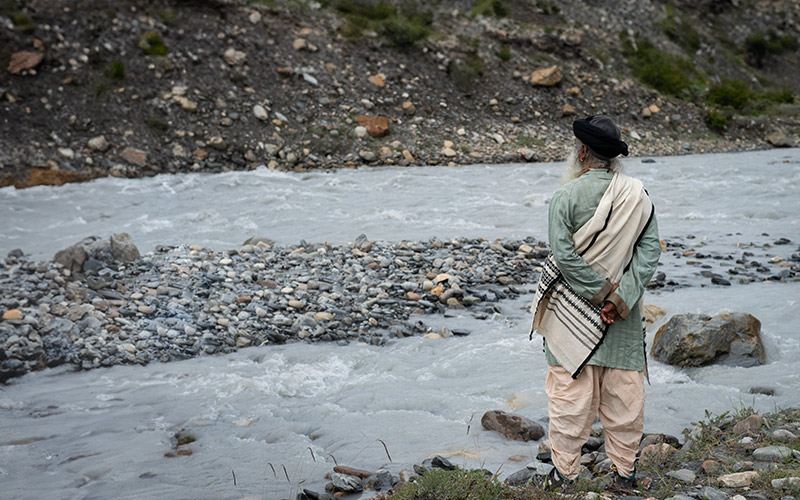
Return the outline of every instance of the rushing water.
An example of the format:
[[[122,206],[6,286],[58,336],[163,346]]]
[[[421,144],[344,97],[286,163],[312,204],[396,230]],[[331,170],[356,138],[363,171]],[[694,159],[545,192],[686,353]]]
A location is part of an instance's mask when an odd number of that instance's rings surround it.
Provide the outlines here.
[[[0,390],[0,498],[277,498],[300,485],[320,489],[334,462],[372,469],[389,461],[382,440],[396,467],[423,459],[429,452],[450,455],[455,463],[514,473],[536,454],[536,444],[510,442],[479,427],[483,411],[508,408],[539,421],[547,415],[543,384],[546,368],[539,340],[527,341],[529,296],[502,303],[502,316],[480,322],[467,314],[425,317],[426,324],[471,330],[471,336],[438,340],[418,337],[396,341],[385,347],[299,344],[251,348],[229,355],[147,366],[124,366],[74,373],[64,367],[26,375]],[[144,251],[156,244],[203,243],[226,249],[257,233],[290,244],[299,240],[344,242],[363,232],[371,238],[392,240],[458,236],[513,237],[532,235],[545,240],[547,199],[556,186],[561,165],[546,165],[440,168],[381,168],[299,176],[265,171],[232,174],[165,176],[141,180],[101,179],[88,184],[26,190],[0,189],[0,213],[4,222],[0,252],[19,247],[43,259],[86,235],[128,231]],[[737,245],[786,237],[794,242],[780,248],[781,256],[796,252],[800,234],[800,149],[656,159],[656,163],[629,162],[630,173],[643,179],[657,206],[662,238],[697,236],[691,241],[719,252],[736,253]],[[679,434],[682,428],[702,418],[706,409],[719,413],[749,405],[766,411],[800,404],[800,288],[795,282],[726,287],[696,287],[646,295],[645,300],[665,308],[668,316],[684,312],[746,311],[760,318],[769,363],[761,367],[739,368],[716,366],[683,371],[651,361],[651,386],[647,386],[646,431]],[[192,456],[163,457],[172,447],[171,437],[182,428],[197,437]],[[665,258],[665,266],[695,285],[702,282],[680,260]],[[755,385],[775,389],[775,396],[748,394]]]

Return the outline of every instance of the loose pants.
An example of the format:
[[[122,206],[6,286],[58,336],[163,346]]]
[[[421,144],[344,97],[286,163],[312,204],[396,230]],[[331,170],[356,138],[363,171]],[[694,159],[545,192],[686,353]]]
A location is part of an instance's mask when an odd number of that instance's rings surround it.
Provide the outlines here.
[[[584,367],[577,379],[573,379],[568,371],[559,366],[549,365],[545,389],[548,397],[549,423],[549,435],[553,462],[558,471],[566,478],[573,480],[578,476],[582,446],[586,443],[590,435],[592,425],[598,412],[604,429],[606,454],[616,466],[620,475],[629,478],[635,471],[635,460],[643,430],[644,406],[644,389],[643,372],[588,365]]]

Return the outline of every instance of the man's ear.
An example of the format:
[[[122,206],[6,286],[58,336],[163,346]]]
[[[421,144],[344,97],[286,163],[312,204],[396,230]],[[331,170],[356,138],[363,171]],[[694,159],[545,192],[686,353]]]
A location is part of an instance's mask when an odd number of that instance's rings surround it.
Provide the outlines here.
[[[584,161],[588,153],[588,147],[584,144],[583,143],[579,152],[578,157],[580,161]]]

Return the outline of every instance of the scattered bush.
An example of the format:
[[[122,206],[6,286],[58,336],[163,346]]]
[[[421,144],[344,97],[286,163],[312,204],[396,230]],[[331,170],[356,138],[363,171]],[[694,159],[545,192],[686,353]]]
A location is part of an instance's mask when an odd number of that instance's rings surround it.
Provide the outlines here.
[[[472,10],[472,16],[479,16],[477,15],[490,16],[500,18],[508,16],[510,13],[509,9],[502,0],[478,0]]]
[[[536,5],[539,12],[544,15],[557,15],[561,13],[560,9],[556,3],[552,1],[548,0],[537,0]]]
[[[429,33],[428,27],[433,21],[432,12],[419,10],[415,4],[409,3],[399,10],[393,4],[382,2],[372,3],[367,0],[338,0],[334,5],[335,9],[344,15],[346,21],[341,29],[343,35],[351,39],[357,39],[361,37],[364,30],[370,29],[382,35],[389,44],[398,48],[408,48],[412,46],[418,41],[427,37]]]
[[[503,45],[497,54],[500,59],[504,61],[509,61],[512,57],[512,53],[509,46],[507,45]]]
[[[391,496],[392,500],[420,500],[424,499],[449,500],[470,500],[474,499],[487,500],[499,500],[508,498],[508,488],[503,485],[481,470],[469,470],[457,469],[453,471],[445,471],[441,469],[431,469],[416,480],[401,487]]]
[[[12,12],[9,16],[16,30],[27,32],[31,32],[35,30],[35,25],[28,16],[21,12]]]
[[[708,100],[712,104],[721,107],[729,106],[735,109],[740,110],[744,108],[755,96],[754,92],[743,82],[739,80],[724,79],[721,83],[713,86],[709,89]]]
[[[168,50],[161,37],[157,31],[148,31],[143,34],[139,42],[139,46],[147,55],[166,56]]]
[[[709,128],[719,131],[724,130],[727,125],[728,121],[728,117],[724,114],[718,111],[714,110],[709,110],[706,116],[706,122]]]
[[[425,38],[428,33],[426,27],[403,18],[396,17],[388,19],[382,23],[382,28],[381,33],[392,46],[399,48],[408,48],[414,45],[417,41]]]
[[[699,34],[692,24],[686,20],[676,16],[674,10],[671,6],[667,5],[665,19],[657,24],[667,36],[669,38],[688,52],[695,53],[700,47],[701,40]]]
[[[637,37],[635,43],[628,37],[627,33],[622,32],[620,36],[623,44],[623,52],[634,75],[643,83],[661,92],[678,96],[689,89],[696,74],[694,67],[688,60],[679,56],[666,53],[659,50],[648,40],[642,37]]]
[[[448,67],[448,72],[456,87],[463,92],[468,93],[474,90],[476,84],[479,77],[482,73],[484,68],[484,61],[477,55],[471,54],[461,59],[455,59],[451,61]]]
[[[125,67],[123,62],[119,60],[115,60],[110,63],[106,69],[105,73],[107,77],[113,80],[122,80],[125,76]]]
[[[779,91],[772,91],[764,93],[763,96],[766,99],[775,103],[782,104],[792,104],[796,101],[792,91],[785,88]]]
[[[785,52],[792,52],[797,50],[799,45],[796,37],[789,34],[780,35],[771,29],[765,34],[760,32],[756,32],[747,37],[744,44],[744,48],[750,63],[758,67],[762,67],[765,60],[769,55],[779,55]]]

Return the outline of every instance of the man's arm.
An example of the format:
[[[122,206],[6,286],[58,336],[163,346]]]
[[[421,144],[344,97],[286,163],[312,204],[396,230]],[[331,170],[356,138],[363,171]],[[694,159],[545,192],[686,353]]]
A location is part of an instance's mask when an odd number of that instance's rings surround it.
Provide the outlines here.
[[[589,264],[576,252],[572,237],[571,217],[568,201],[561,191],[556,193],[551,200],[549,208],[548,233],[551,248],[557,265],[563,274],[568,284],[579,294],[588,299],[596,306],[600,306],[613,290],[613,284],[593,270]]]
[[[661,252],[661,248],[656,218],[654,213],[653,217],[641,240],[634,250],[633,257],[630,267],[623,275],[619,284],[619,288],[608,296],[607,301],[615,306],[616,314],[623,320],[627,319],[631,307],[637,303],[643,295],[645,287],[655,272]]]

